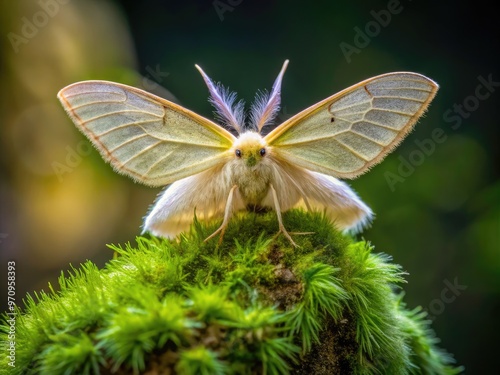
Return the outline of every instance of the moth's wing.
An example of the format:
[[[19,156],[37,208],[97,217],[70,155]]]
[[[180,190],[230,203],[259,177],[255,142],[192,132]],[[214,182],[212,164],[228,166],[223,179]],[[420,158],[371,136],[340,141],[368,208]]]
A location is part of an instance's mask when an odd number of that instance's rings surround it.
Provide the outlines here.
[[[195,212],[198,219],[204,222],[223,218],[227,200],[232,186],[223,167],[215,167],[201,173],[176,181],[163,191],[152,207],[144,222],[144,231],[148,231],[155,235],[170,238],[174,238],[181,232],[189,230],[194,218]],[[245,210],[245,205],[238,191],[236,191],[233,200],[233,211]]]
[[[265,138],[276,157],[310,170],[341,178],[354,178],[365,172],[371,167],[382,161],[384,157],[396,147],[412,129],[418,118],[422,115],[437,92],[438,85],[427,77],[415,73],[399,72],[374,77],[344,90],[322,101],[294,116],[269,133]]]
[[[338,229],[356,232],[362,229],[371,221],[373,214],[371,210],[346,183],[327,175],[315,172],[287,163],[282,160],[275,160],[274,168],[272,168],[272,182],[277,192],[277,197],[283,212],[293,208],[302,208],[309,211],[318,211],[324,213],[329,219],[333,221]],[[262,202],[264,206],[274,207],[272,196],[270,192]]]
[[[346,183],[335,178],[327,175],[315,172],[310,172],[311,176],[307,183],[301,182],[304,193],[303,198],[293,207],[300,207],[309,210],[323,212],[335,225],[338,229],[357,233],[371,222],[373,215],[371,210]]]
[[[66,111],[78,127],[93,143],[102,155],[118,172],[129,176],[138,181],[151,186],[161,186],[205,170],[218,164],[228,156],[228,151],[234,141],[235,137],[218,125],[178,105],[136,88],[111,82],[101,81],[84,81],[65,87],[57,95]]]

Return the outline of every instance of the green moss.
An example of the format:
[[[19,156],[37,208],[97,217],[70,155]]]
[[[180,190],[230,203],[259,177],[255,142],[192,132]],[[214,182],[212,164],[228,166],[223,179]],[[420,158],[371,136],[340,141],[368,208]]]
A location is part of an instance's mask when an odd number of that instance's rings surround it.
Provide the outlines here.
[[[217,238],[203,242],[218,226],[195,222],[191,232],[180,236],[178,241],[139,237],[136,245],[110,246],[116,254],[101,271],[89,261],[59,278],[60,290],[27,297],[25,311],[16,315],[16,367],[9,367],[9,357],[2,357],[0,373],[19,374],[136,374],[140,373],[223,374],[347,374],[454,374],[460,372],[449,355],[435,346],[437,341],[422,310],[408,310],[395,290],[403,281],[404,272],[385,255],[373,253],[373,248],[364,241],[358,242],[340,233],[321,215],[292,211],[284,215],[285,225],[300,247],[294,249],[284,236],[276,236],[278,225],[274,214],[246,214],[232,220],[220,247]],[[6,341],[9,327],[6,314],[2,326],[2,341]]]

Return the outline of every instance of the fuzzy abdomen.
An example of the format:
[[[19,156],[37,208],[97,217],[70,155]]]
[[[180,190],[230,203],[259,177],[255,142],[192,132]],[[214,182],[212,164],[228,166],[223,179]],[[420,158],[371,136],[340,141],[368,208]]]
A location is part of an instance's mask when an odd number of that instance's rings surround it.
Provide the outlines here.
[[[260,205],[268,193],[271,176],[271,172],[269,168],[261,163],[254,167],[249,167],[240,163],[235,163],[231,169],[231,180],[233,185],[237,185],[241,197],[246,205]]]

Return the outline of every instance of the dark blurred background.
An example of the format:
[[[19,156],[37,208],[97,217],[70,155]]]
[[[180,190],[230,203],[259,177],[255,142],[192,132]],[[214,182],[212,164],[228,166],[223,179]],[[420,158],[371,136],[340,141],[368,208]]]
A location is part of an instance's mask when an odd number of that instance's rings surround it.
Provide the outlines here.
[[[291,61],[284,80],[282,120],[334,93],[371,76],[392,71],[416,71],[434,79],[441,87],[427,114],[401,146],[380,165],[351,184],[378,215],[371,228],[361,235],[388,254],[408,272],[405,299],[410,307],[423,306],[430,313],[442,346],[455,355],[458,363],[466,366],[466,373],[495,373],[499,367],[496,360],[500,285],[500,226],[498,166],[498,141],[500,84],[497,12],[478,2],[366,1],[323,1],[309,2],[231,0],[187,2],[169,1],[20,0],[0,3],[1,62],[0,71],[0,208],[1,275],[5,275],[8,260],[17,262],[17,302],[27,293],[47,288],[61,272],[90,258],[101,267],[113,254],[104,244],[132,241],[139,232],[142,219],[159,190],[144,187],[114,173],[69,120],[55,97],[59,89],[73,82],[89,79],[106,79],[136,86],[173,100],[202,115],[212,118],[206,87],[193,65],[198,62],[213,79],[225,83],[249,103],[258,89],[270,88],[285,58]],[[6,304],[5,289],[2,285],[2,311]]]

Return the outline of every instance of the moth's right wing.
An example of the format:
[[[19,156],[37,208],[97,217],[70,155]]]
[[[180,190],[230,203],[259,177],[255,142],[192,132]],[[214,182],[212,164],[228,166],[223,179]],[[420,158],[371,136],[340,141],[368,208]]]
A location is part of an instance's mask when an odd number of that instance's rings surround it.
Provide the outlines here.
[[[233,135],[218,125],[182,107],[154,95],[133,87],[106,81],[84,81],[67,86],[58,93],[58,97],[66,111],[77,126],[92,142],[103,156],[114,168],[118,172],[131,177],[135,180],[151,186],[162,186],[203,171],[222,163],[230,154],[230,149],[235,139]]]

